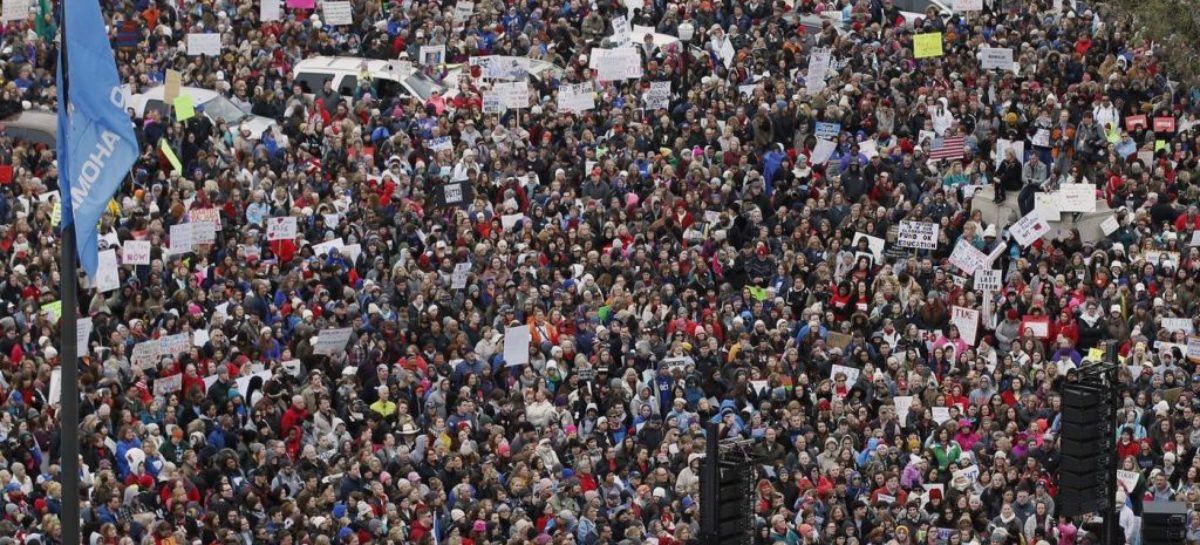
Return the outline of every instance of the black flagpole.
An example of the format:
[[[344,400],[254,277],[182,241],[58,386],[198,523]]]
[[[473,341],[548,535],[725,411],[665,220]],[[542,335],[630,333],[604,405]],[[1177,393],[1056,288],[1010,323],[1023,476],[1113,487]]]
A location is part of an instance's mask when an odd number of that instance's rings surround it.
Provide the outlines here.
[[[60,438],[62,501],[60,520],[62,545],[81,545],[80,523],[81,499],[80,495],[79,426],[79,391],[78,387],[79,359],[77,342],[78,286],[78,267],[75,230],[73,225],[61,229],[62,249],[60,268],[61,296],[60,364],[62,371],[61,391]],[[62,0],[60,28],[60,56],[62,81],[57,83],[62,86],[63,103],[58,104],[59,115],[66,115],[69,103],[69,78],[67,46],[67,0]],[[65,183],[71,169],[60,159],[60,186]],[[60,134],[58,138],[67,137]]]

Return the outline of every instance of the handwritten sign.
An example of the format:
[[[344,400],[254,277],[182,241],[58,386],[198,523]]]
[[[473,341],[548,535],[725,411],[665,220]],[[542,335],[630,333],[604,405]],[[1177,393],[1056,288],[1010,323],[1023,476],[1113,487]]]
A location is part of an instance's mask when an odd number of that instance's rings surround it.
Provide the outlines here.
[[[960,336],[964,339],[966,343],[973,346],[976,342],[977,330],[980,319],[980,311],[958,306],[952,306],[952,312],[951,323],[958,328]]]
[[[316,345],[313,348],[313,353],[317,355],[332,355],[344,351],[350,339],[353,332],[353,328],[337,328],[320,331]]]
[[[188,33],[186,37],[187,53],[190,56],[196,56],[205,55],[213,57],[219,56],[221,48],[220,35],[216,33]]]
[[[156,396],[163,396],[178,391],[182,389],[182,374],[176,374],[169,377],[160,378],[155,380],[153,386],[153,394]]]
[[[846,383],[847,387],[852,387],[857,383],[861,370],[856,368],[834,364],[831,368],[830,378],[835,379],[840,373],[846,377]]]
[[[179,255],[191,252],[194,245],[194,224],[184,224],[172,225],[170,228],[170,245],[169,249],[171,255]]]
[[[665,109],[669,108],[671,90],[669,81],[655,81],[650,83],[650,88],[645,92],[644,97],[646,105],[646,109],[652,110]]]
[[[1192,320],[1188,318],[1163,318],[1161,324],[1162,328],[1172,333],[1177,331],[1181,331],[1188,335],[1194,333],[1194,329]]]
[[[156,366],[161,355],[160,343],[156,341],[144,341],[135,345],[130,358],[132,366],[139,369],[143,369],[152,368]]]
[[[473,15],[475,6],[474,2],[463,0],[459,0],[455,5],[454,14],[454,23],[463,23],[469,19]]]
[[[1009,227],[1009,232],[1020,246],[1025,247],[1040,239],[1050,231],[1049,223],[1039,216],[1038,210],[1034,210]]]
[[[975,11],[983,11],[983,4],[982,0],[954,0],[952,3],[952,9],[954,12]]]
[[[499,83],[494,84],[493,88],[495,92],[499,93],[503,104],[507,108],[520,109],[529,107],[529,89],[526,82],[520,81],[521,82]]]
[[[1087,184],[1063,184],[1060,188],[1059,192],[1061,196],[1060,207],[1060,211],[1065,212],[1095,212],[1096,208],[1096,193],[1095,186],[1089,183]]]
[[[931,407],[931,414],[932,418],[938,425],[942,424],[950,419],[949,408],[947,407]]]
[[[222,227],[218,208],[202,208],[192,210],[188,213],[190,223],[205,223],[213,225],[215,231],[220,231]]]
[[[120,287],[119,270],[117,258],[115,249],[107,249],[99,252],[98,257],[98,264],[95,279],[96,288],[100,293],[104,293],[116,290]]]
[[[950,263],[968,274],[973,274],[975,270],[981,267],[985,267],[987,262],[987,255],[977,249],[970,243],[965,240],[959,240],[949,259]]]
[[[328,1],[322,1],[322,10],[325,24],[333,26],[344,25],[351,25],[353,22],[351,2],[347,1]]]
[[[918,34],[913,37],[914,51],[914,57],[919,59],[926,58],[939,57],[943,55],[943,35],[939,32],[934,33]]]
[[[21,21],[28,19],[30,15],[30,10],[31,0],[3,0],[2,18],[4,22]]]
[[[452,289],[464,289],[466,286],[471,268],[471,264],[469,263],[460,263],[456,264],[452,275]]]
[[[291,240],[297,238],[298,226],[297,218],[293,216],[269,217],[267,224],[267,237],[269,241],[282,240]]]
[[[896,245],[901,247],[930,250],[936,250],[938,245],[938,239],[940,226],[936,223],[901,220],[899,227]]]
[[[276,21],[281,19],[281,5],[280,0],[262,0],[260,4],[260,12],[259,14],[260,22],[267,22]]]
[[[436,152],[445,151],[451,151],[453,148],[453,144],[449,136],[443,136],[428,141],[428,145],[430,149]]]

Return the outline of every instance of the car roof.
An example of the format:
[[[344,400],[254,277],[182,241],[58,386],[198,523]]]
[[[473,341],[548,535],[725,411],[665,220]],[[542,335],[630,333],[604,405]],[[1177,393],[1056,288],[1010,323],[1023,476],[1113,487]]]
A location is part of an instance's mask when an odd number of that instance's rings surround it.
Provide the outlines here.
[[[56,139],[57,131],[57,114],[53,112],[41,111],[24,111],[0,122],[0,131],[8,132],[10,136],[29,139],[35,142],[53,145],[53,141],[47,142],[36,136],[44,134]]]
[[[198,87],[180,87],[180,94],[187,94],[191,95],[195,104],[202,104],[220,95],[215,91]],[[165,89],[165,85],[159,85],[133,96],[131,99],[138,97],[142,100],[163,100]]]
[[[369,72],[381,72],[390,70],[388,61],[384,60],[347,56],[319,56],[305,59],[295,65],[293,71],[306,70],[319,70],[357,74],[362,68],[364,61]]]

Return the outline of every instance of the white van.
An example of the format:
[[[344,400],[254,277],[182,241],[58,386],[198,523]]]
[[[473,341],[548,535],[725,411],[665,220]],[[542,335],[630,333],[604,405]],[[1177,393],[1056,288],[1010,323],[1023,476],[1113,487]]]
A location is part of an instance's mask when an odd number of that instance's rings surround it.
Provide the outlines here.
[[[293,70],[294,80],[307,95],[321,91],[326,81],[332,81],[333,89],[348,99],[354,95],[360,75],[365,73],[371,82],[374,98],[391,99],[397,97],[415,97],[424,102],[436,91],[446,98],[453,98],[458,92],[447,83],[437,82],[403,62],[343,56],[319,56],[306,59],[296,64]]]

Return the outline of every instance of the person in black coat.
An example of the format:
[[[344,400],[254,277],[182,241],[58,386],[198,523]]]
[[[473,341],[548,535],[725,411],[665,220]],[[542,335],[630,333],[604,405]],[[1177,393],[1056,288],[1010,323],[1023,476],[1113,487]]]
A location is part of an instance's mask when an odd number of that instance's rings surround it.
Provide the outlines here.
[[[1005,201],[1007,191],[1019,191],[1021,188],[1021,182],[1022,168],[1020,163],[1017,159],[1015,153],[1011,148],[1005,151],[1005,158],[997,168],[997,182],[995,186],[994,202],[1001,203]]]

